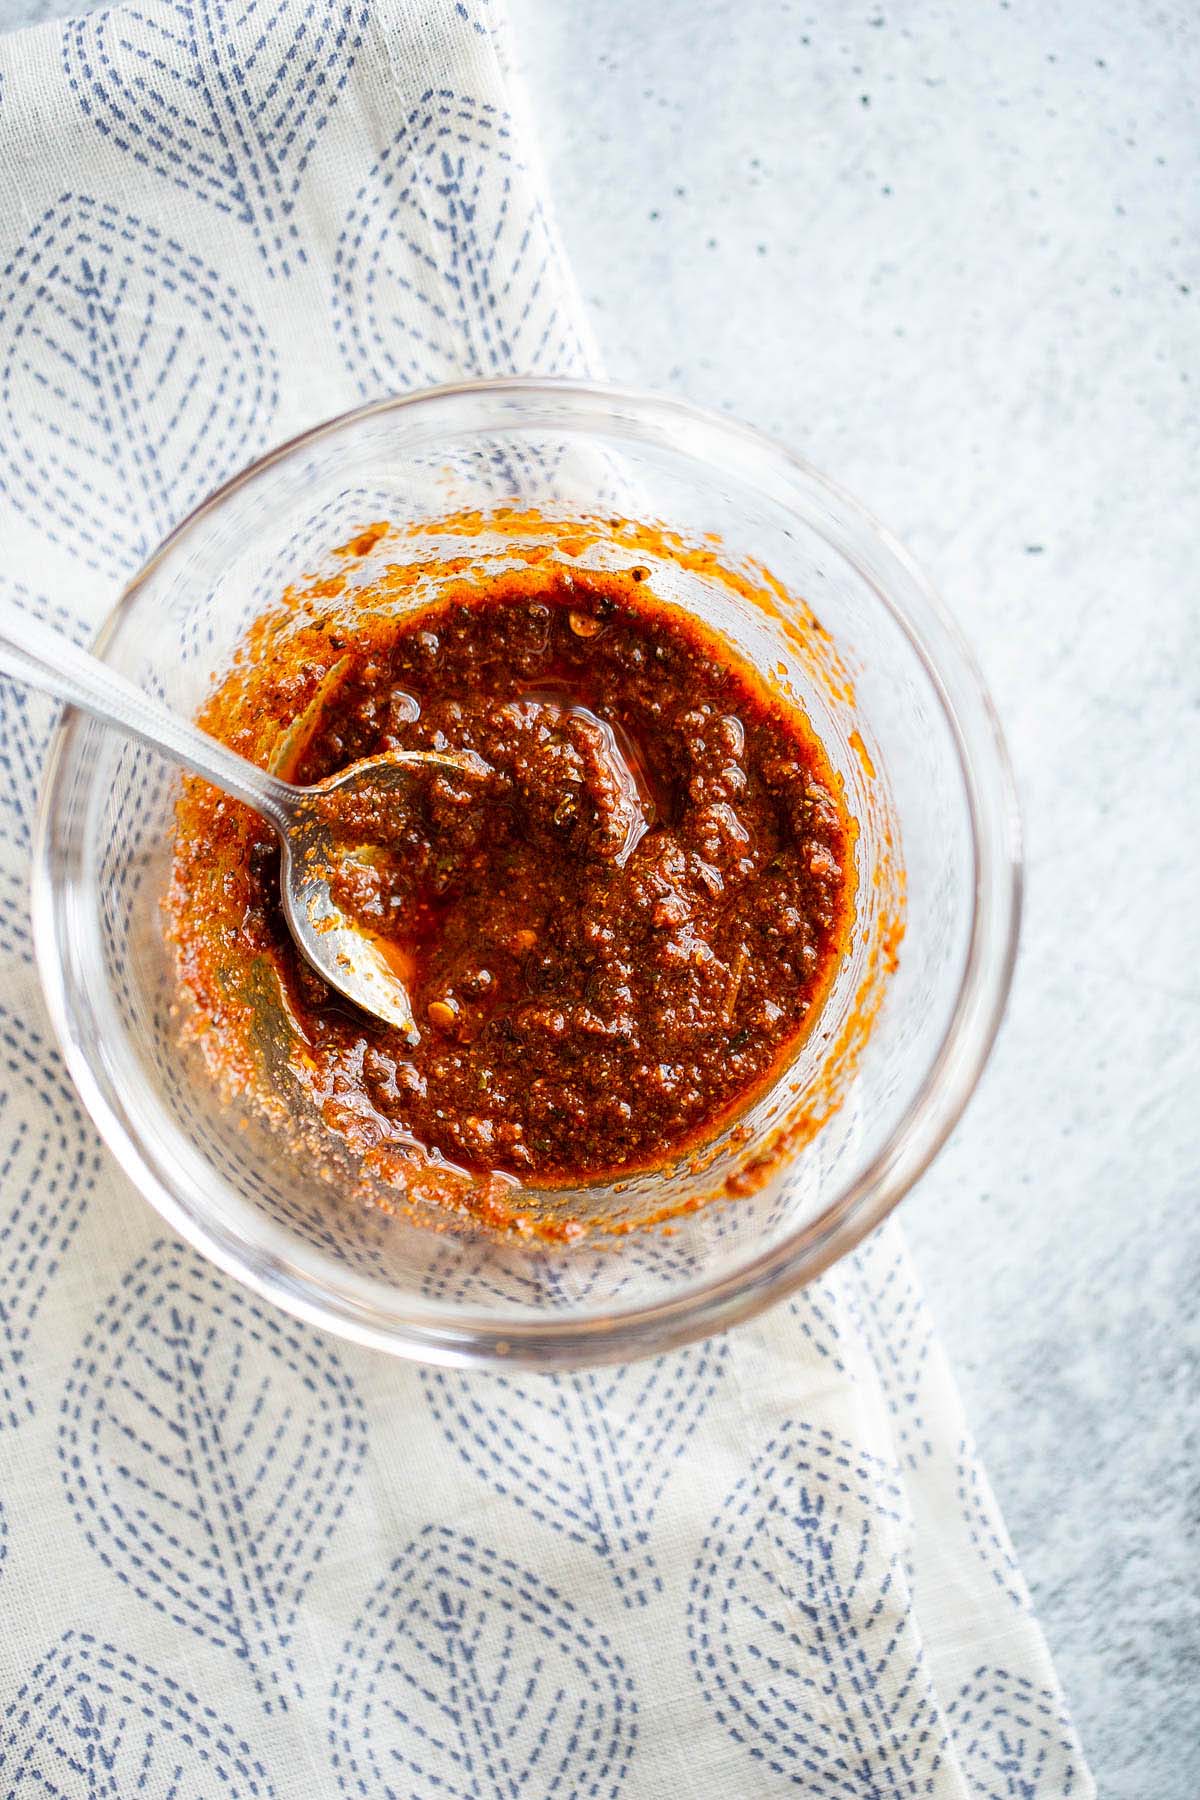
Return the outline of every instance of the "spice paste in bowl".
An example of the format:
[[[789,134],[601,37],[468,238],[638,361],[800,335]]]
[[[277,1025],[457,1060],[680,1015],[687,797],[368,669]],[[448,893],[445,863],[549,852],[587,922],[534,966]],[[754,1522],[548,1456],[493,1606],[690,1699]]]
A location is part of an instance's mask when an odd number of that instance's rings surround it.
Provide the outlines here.
[[[645,569],[581,570],[552,563],[450,582],[430,605],[388,608],[386,570],[350,630],[343,616],[290,635],[256,632],[200,717],[207,730],[298,783],[315,784],[360,759],[395,750],[470,750],[487,768],[481,777],[429,765],[384,815],[347,806],[334,820],[343,860],[334,887],[339,906],[387,947],[412,999],[416,1031],[407,1036],[335,995],[297,953],[279,910],[277,846],[265,822],[194,778],[184,787],[168,909],[181,984],[209,1064],[227,1085],[274,1118],[303,1119],[379,1169],[394,1146],[400,1167],[414,1147],[460,1170],[510,1174],[524,1186],[590,1182],[653,1167],[708,1139],[765,1088],[811,1029],[845,955],[854,913],[854,828],[830,762],[809,723],[709,628],[655,597]],[[287,1021],[287,1097],[258,1047],[265,979]]]

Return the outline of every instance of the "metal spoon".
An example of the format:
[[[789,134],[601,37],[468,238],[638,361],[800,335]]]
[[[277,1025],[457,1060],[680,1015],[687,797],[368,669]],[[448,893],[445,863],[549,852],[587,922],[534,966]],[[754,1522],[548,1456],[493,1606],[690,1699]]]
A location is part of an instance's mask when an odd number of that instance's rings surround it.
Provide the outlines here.
[[[202,777],[232,797],[250,806],[274,828],[282,844],[281,891],[285,919],[303,956],[324,979],[353,1002],[414,1038],[418,1035],[408,993],[386,946],[338,909],[328,879],[341,854],[331,832],[329,797],[369,793],[373,796],[410,785],[416,769],[441,766],[475,776],[487,776],[490,767],[472,752],[392,752],[356,763],[315,787],[301,787],[266,772],[187,722],[121,675],[53,629],[9,602],[0,602],[0,673],[78,707]]]

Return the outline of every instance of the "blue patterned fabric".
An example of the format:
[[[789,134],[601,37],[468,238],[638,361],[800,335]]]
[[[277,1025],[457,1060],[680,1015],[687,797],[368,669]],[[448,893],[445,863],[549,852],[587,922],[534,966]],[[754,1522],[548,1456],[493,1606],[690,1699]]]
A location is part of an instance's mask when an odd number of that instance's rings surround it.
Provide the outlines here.
[[[893,1224],[815,1287],[749,1328],[644,1364],[554,1378],[419,1371],[325,1337],[260,1302],[164,1232],[101,1147],[54,1049],[33,970],[26,903],[32,807],[54,709],[0,682],[0,1796],[489,1800],[811,1794],[817,1800],[1087,1800],[1094,1790],[898,1229]],[[84,639],[153,543],[212,486],[271,443],[366,396],[466,374],[587,371],[596,357],[542,198],[498,0],[146,1],[0,42],[0,142],[8,199],[0,229],[0,497],[4,595]]]

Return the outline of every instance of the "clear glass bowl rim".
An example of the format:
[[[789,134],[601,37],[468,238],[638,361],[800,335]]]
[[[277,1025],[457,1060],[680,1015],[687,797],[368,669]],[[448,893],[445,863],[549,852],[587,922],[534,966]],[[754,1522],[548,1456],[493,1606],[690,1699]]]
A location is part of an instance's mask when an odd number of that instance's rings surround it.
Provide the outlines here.
[[[83,1103],[128,1177],[173,1229],[229,1274],[287,1312],[357,1342],[409,1359],[446,1364],[528,1364],[551,1370],[628,1360],[679,1346],[746,1320],[819,1276],[884,1220],[931,1163],[956,1125],[986,1064],[1004,1013],[1016,958],[1022,902],[1021,831],[1011,763],[994,707],[967,643],[930,582],[897,539],[850,494],[767,434],[688,402],[616,384],[514,376],[449,383],[381,399],[339,414],[281,443],[219,486],[178,524],[130,580],[98,632],[92,648],[100,656],[158,563],[203,519],[274,464],[365,419],[468,397],[509,396],[549,404],[564,398],[675,425],[693,424],[774,465],[785,477],[816,490],[830,510],[902,568],[928,617],[919,623],[860,568],[921,662],[950,730],[969,811],[974,895],[967,951],[953,1008],[938,1047],[908,1107],[871,1161],[816,1217],[734,1268],[663,1299],[604,1315],[525,1320],[448,1308],[443,1320],[366,1307],[263,1250],[256,1258],[213,1227],[200,1192],[185,1194],[163,1177],[140,1136],[108,1101],[74,1021],[57,944],[59,899],[53,866],[54,823],[62,809],[69,748],[87,716],[65,707],[48,756],[34,840],[31,901],[36,957],[53,1027]]]

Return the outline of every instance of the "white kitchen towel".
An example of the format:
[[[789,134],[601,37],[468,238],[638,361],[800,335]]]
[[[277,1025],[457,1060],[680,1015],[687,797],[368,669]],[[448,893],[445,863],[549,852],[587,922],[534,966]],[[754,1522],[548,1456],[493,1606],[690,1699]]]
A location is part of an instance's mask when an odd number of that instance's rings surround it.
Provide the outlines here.
[[[895,1224],[814,1288],[750,1327],[647,1364],[555,1378],[421,1371],[351,1347],[274,1312],[170,1237],[100,1146],[51,1043],[31,961],[25,895],[32,809],[53,708],[0,683],[0,1606],[0,1795],[514,1800],[808,1794],[829,1800],[914,1796],[1057,1800],[1094,1793],[1023,1584]],[[499,0],[148,0],[0,42],[0,485],[3,525],[0,591],[86,638],[144,553],[204,492],[271,443],[364,397],[468,373],[584,371],[596,362],[535,173]]]

